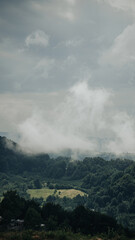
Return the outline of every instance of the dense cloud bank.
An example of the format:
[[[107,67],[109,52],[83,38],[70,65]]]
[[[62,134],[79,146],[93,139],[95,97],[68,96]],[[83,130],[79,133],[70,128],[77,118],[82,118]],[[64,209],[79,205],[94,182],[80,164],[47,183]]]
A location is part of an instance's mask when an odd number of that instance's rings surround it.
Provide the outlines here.
[[[44,110],[43,108],[35,111],[32,116],[31,116],[18,125],[18,131],[21,137],[20,140],[20,144],[28,151],[32,151],[33,153],[48,152],[59,153],[70,148],[73,152],[111,152],[119,153],[126,152],[134,152],[135,140],[135,124],[134,119],[125,112],[118,111],[114,108],[113,101],[115,97],[112,92],[110,92],[104,89],[95,89],[89,88],[88,83],[84,81],[78,83],[69,89],[63,101],[59,102],[53,109]]]

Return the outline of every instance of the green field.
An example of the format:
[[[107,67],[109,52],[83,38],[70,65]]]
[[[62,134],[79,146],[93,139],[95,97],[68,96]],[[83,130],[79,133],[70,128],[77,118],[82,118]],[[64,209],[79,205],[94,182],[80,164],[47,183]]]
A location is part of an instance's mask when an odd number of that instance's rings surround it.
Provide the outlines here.
[[[45,201],[46,199],[49,195],[51,195],[58,196],[62,198],[65,197],[73,198],[77,196],[79,194],[80,196],[84,196],[85,194],[85,193],[79,190],[73,189],[61,189],[57,190],[57,191],[53,189],[43,188],[41,189],[29,189],[28,188],[27,193],[30,194],[31,199],[32,198],[40,198],[42,197]]]

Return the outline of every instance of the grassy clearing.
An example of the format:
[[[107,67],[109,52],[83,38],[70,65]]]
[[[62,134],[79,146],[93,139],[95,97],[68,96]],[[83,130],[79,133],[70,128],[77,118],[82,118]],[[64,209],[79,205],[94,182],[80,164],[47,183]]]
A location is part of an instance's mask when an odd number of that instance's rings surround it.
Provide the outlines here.
[[[27,193],[30,194],[31,199],[32,198],[41,198],[42,197],[45,201],[46,199],[49,195],[54,195],[54,189],[43,188],[41,189],[29,189],[28,188]]]
[[[71,189],[59,189],[61,190],[57,190],[56,195],[57,195],[62,198],[65,196],[66,197],[73,198],[77,196],[79,193],[80,196],[84,196],[85,194],[85,193],[79,190]]]
[[[32,198],[40,198],[42,197],[45,201],[46,199],[49,195],[51,195],[58,196],[62,198],[65,197],[73,198],[77,196],[79,193],[82,197],[83,195],[84,197],[85,193],[79,190],[71,189],[60,189],[56,191],[53,189],[44,188],[40,189],[29,189],[28,188],[27,193],[30,194],[31,199]]]

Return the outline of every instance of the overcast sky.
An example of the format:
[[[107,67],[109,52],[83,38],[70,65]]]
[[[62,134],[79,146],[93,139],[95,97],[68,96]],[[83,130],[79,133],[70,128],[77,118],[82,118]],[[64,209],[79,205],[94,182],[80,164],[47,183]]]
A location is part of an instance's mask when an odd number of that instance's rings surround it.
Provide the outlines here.
[[[135,96],[135,0],[129,0],[32,0],[0,0],[0,132],[10,132],[21,135],[22,143],[27,143],[30,149],[34,148],[38,145],[42,148],[38,151],[47,151],[60,150],[64,148],[81,148],[85,150],[91,149],[95,151],[99,151],[99,145],[91,140],[95,137],[101,138],[106,137],[110,139],[109,147],[105,145],[102,146],[102,151],[114,151],[119,152],[128,151],[133,152],[135,148],[135,108],[134,108]],[[30,142],[32,137],[40,139],[40,141]],[[41,142],[45,143],[41,146]],[[82,115],[85,116],[82,120]]]

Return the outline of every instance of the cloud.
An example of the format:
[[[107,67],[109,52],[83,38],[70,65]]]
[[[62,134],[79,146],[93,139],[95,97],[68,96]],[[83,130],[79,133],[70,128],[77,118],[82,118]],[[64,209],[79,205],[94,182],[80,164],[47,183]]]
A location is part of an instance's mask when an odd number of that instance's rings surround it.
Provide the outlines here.
[[[114,42],[110,49],[106,50],[101,57],[99,62],[102,64],[108,64],[116,66],[121,66],[128,63],[128,64],[135,61],[135,24],[127,26],[121,34],[115,38]]]
[[[114,87],[113,76],[108,79],[108,68],[102,68],[102,75],[100,69],[101,69],[97,63],[100,54],[102,50],[107,48],[114,38],[123,28],[123,19],[119,13],[114,15],[114,11],[110,8],[108,14],[105,7],[97,4],[97,1],[90,1],[86,0],[86,4],[83,4],[83,1],[64,0],[38,1],[26,1],[17,4],[8,0],[2,4],[1,13],[2,22],[1,23],[1,37],[2,41],[0,43],[1,50],[0,67],[1,72],[0,87],[1,85],[0,91],[20,92],[49,91],[54,91],[60,89],[65,89],[73,84],[78,79],[80,79],[90,71],[99,75],[100,81],[97,78],[90,84],[94,86],[100,82],[100,86],[107,86]],[[54,59],[55,63],[54,65],[50,63],[49,70],[45,62],[45,67],[40,66],[44,61],[44,59]],[[71,17],[73,13],[73,22],[64,17],[66,12],[71,12]],[[67,64],[69,67],[66,66],[66,58],[68,63],[71,62],[68,56],[74,56],[74,64]],[[5,47],[3,46],[7,37],[9,42]],[[122,80],[117,79],[114,83],[118,83]],[[97,40],[101,36],[103,36],[102,41]],[[110,25],[108,22],[112,23],[110,32]],[[88,71],[81,71],[84,69],[88,69]],[[124,22],[128,22],[128,19],[124,20]],[[43,35],[39,33],[37,31],[41,31]],[[43,76],[47,76],[44,81]],[[44,34],[49,37],[44,37]],[[50,70],[50,64],[52,68]]]
[[[25,43],[27,47],[32,46],[38,46],[47,47],[49,44],[49,37],[45,32],[41,30],[38,30],[34,32],[27,36],[25,40]]]
[[[105,152],[113,152],[117,153],[126,152],[134,152],[135,146],[135,121],[127,113],[119,112],[116,109],[114,110],[112,102],[113,97],[112,93],[104,89],[93,89],[89,88],[87,82],[83,81],[76,84],[68,91],[66,96],[61,103],[58,104],[46,111],[44,108],[34,112],[33,115],[18,125],[18,131],[21,137],[20,142],[21,146],[28,152],[38,153],[47,152],[60,153],[68,149],[72,150],[74,154],[79,151],[84,153]]]
[[[124,113],[120,112],[122,113],[117,113],[113,118],[113,123],[112,130],[114,131],[115,135],[115,139],[108,144],[108,149],[110,149],[110,151],[118,153],[127,152],[134,152],[135,144],[135,122],[133,118],[126,113]]]
[[[63,61],[61,65],[61,68],[62,70],[67,69],[67,68],[72,66],[76,63],[76,59],[74,55],[70,55],[64,60]]]
[[[100,2],[104,2],[119,10],[125,11],[129,11],[129,9],[132,13],[132,11],[135,12],[135,1],[133,0],[97,0]]]
[[[72,6],[73,4],[73,7],[76,3],[76,0],[65,0],[68,4]]]
[[[57,9],[57,15],[63,18],[64,19],[69,20],[67,21],[72,22],[74,21],[76,17],[75,14],[75,10],[74,12],[76,4],[76,0],[67,0],[63,1],[62,5],[60,0],[58,0],[58,3],[59,7]]]
[[[95,147],[93,143],[89,138],[88,134],[93,134],[96,129],[100,129],[105,122],[101,121],[98,127],[94,121],[97,116],[101,120],[104,107],[106,104],[106,100],[108,97],[108,93],[103,90],[95,90],[93,91],[89,90],[87,84],[83,82],[76,85],[70,89],[64,102],[57,106],[55,110],[51,112],[47,113],[43,112],[36,112],[32,117],[28,119],[19,126],[19,132],[22,136],[21,143],[26,148],[26,142],[29,150],[33,150],[36,152],[60,152],[67,149],[71,149],[76,150],[80,149],[84,151],[89,150],[94,151]]]
[[[38,78],[46,78],[50,75],[49,74],[55,63],[55,60],[53,59],[43,58],[45,59],[40,60],[37,64],[35,68],[35,72]]]
[[[33,129],[35,123],[42,126],[43,143],[46,140],[44,126],[48,126],[55,131],[61,140],[63,145],[75,148],[74,142],[81,148],[89,148],[86,143],[90,144],[90,149],[104,150],[108,149],[107,144],[103,144],[102,148],[98,146],[98,141],[94,140],[93,136],[101,137],[113,135],[118,143],[108,140],[110,150],[118,148],[119,138],[111,127],[114,126],[117,130],[116,120],[112,117],[117,115],[117,111],[112,114],[112,108],[108,106],[112,98],[110,93],[101,87],[112,88],[116,92],[115,104],[119,109],[123,109],[134,114],[134,105],[135,95],[128,90],[135,86],[134,62],[134,35],[135,29],[134,25],[129,26],[133,20],[133,16],[134,10],[131,10],[131,0],[106,1],[99,4],[95,1],[86,0],[84,5],[84,1],[66,0],[13,1],[6,0],[1,2],[0,47],[0,92],[5,93],[5,97],[1,104],[1,112],[0,117],[1,131],[11,131],[13,122],[15,132],[16,126],[27,123],[32,123]],[[80,97],[73,90],[68,91],[67,98],[64,98],[65,104],[57,103],[55,108],[52,109],[50,102],[54,100],[44,98],[37,103],[37,94],[45,95],[50,92],[58,92],[65,91],[73,85],[79,79],[88,79],[91,88],[86,87],[82,84],[82,90],[85,100],[84,105],[87,112],[83,111],[81,116],[82,126],[79,123],[82,107],[79,111],[79,104],[81,107]],[[78,133],[70,132],[68,137],[69,141],[66,140],[66,130],[69,123],[75,119],[74,130]],[[91,101],[89,104],[92,108],[89,112],[86,102],[85,93],[90,96]],[[98,96],[106,96],[108,100],[105,99],[101,107],[100,103],[96,103]],[[30,94],[35,94],[32,100],[28,103],[26,93]],[[18,93],[25,98],[19,101],[15,93]],[[13,100],[9,97],[7,105],[6,102],[7,93],[11,93]],[[32,116],[32,109],[37,105],[38,110]],[[66,116],[62,123],[57,123],[60,115],[62,119]],[[121,95],[125,88],[126,92],[122,99]],[[63,115],[64,109],[68,109],[67,114]],[[120,149],[124,149],[124,143],[121,143]],[[59,140],[55,149],[60,148]],[[78,105],[71,110],[77,100]],[[29,139],[29,148],[32,148],[32,144]],[[79,144],[78,138],[85,143]],[[101,66],[97,63],[100,55],[100,62]],[[75,89],[79,89],[79,85],[75,85]],[[42,144],[42,151],[46,148]],[[37,131],[40,137],[39,129],[37,127]],[[55,147],[55,136],[53,139]],[[106,4],[113,4],[111,7]],[[55,123],[52,119],[58,120]],[[72,142],[75,136],[76,141]],[[112,121],[112,126],[108,123]],[[36,147],[34,151],[39,151]],[[22,138],[25,134],[26,133],[22,133]],[[76,113],[77,109],[80,114]]]
[[[49,109],[54,109],[54,105],[55,106],[60,102],[63,97],[64,93],[63,92],[57,93],[59,92],[43,93],[33,93],[27,92],[29,93],[3,93],[5,94],[0,93],[0,103],[1,101],[0,108],[0,113],[1,111],[0,118],[0,123],[1,123],[0,127],[0,131],[10,132],[14,132],[15,135],[16,133],[16,129],[19,124],[23,122],[25,122],[25,120],[29,118],[33,115],[33,111],[37,111],[37,109],[42,109],[42,108],[47,111],[51,110]]]
[[[83,39],[77,39],[79,40],[74,39],[72,40],[68,40],[64,42],[64,45],[67,47],[77,47],[81,45],[83,41]]]
[[[45,14],[45,12],[48,16],[48,12],[51,16],[53,20],[54,17],[59,17],[68,21],[71,22],[75,20],[75,12],[76,0],[62,0],[64,1],[58,0],[54,0],[56,1],[43,1],[45,2],[39,1],[38,3],[34,1],[32,2],[32,6],[34,10],[38,11],[41,14]]]
[[[66,10],[63,12],[64,11],[59,11],[58,15],[59,13],[59,17],[60,16],[63,18],[68,19],[66,20],[72,21],[76,18],[75,17],[74,13],[72,9],[68,9]]]

